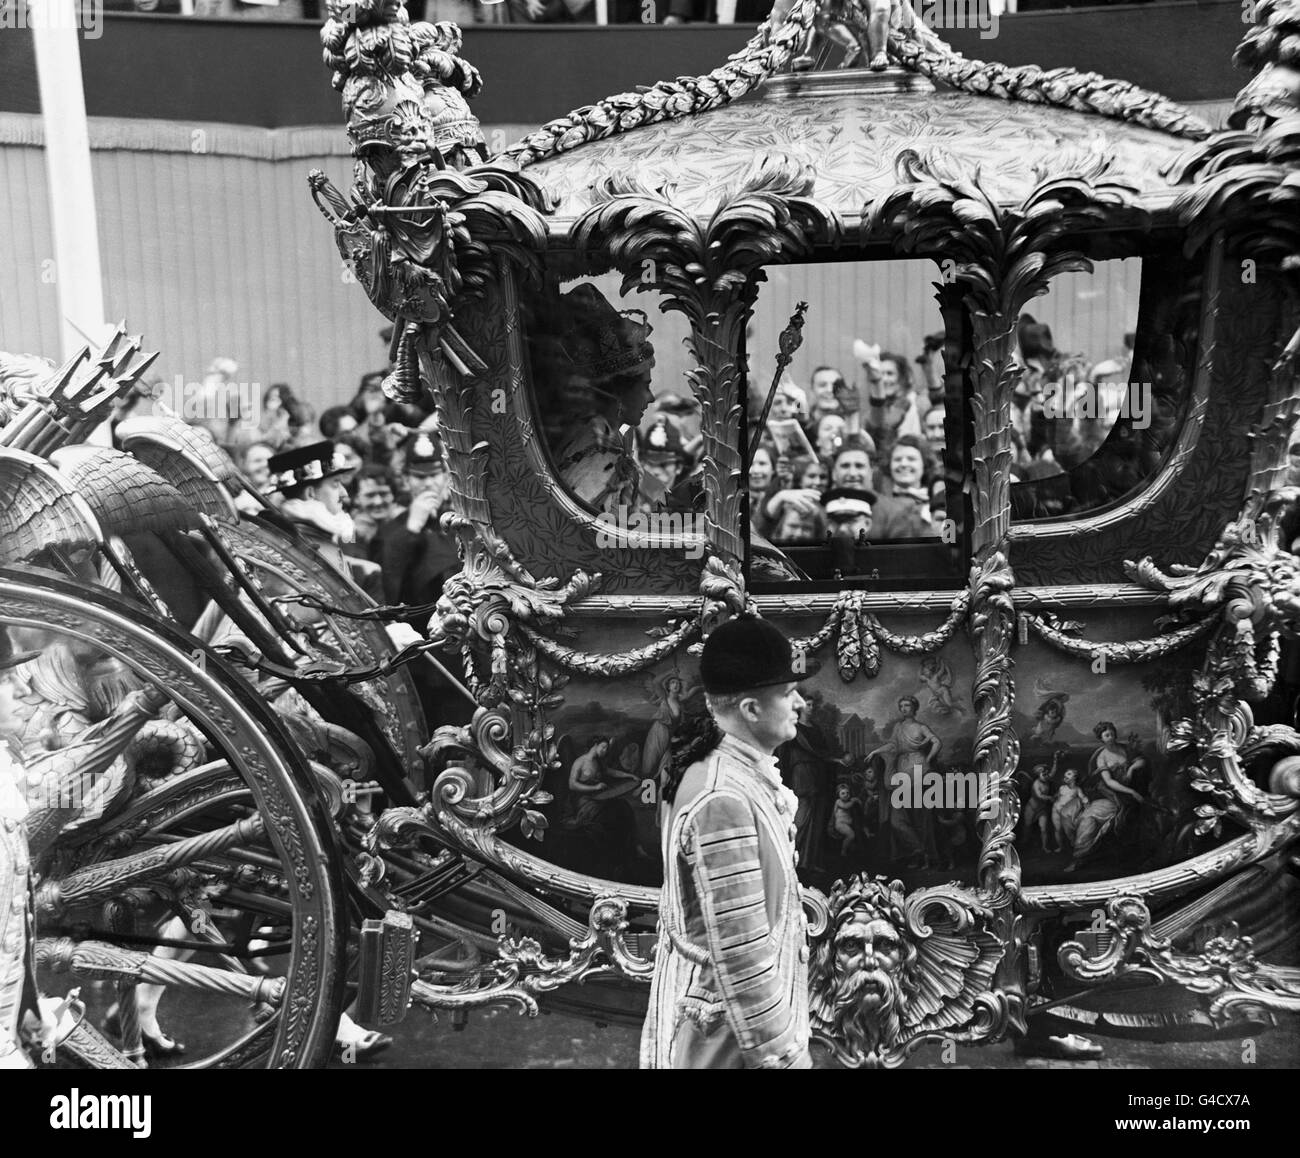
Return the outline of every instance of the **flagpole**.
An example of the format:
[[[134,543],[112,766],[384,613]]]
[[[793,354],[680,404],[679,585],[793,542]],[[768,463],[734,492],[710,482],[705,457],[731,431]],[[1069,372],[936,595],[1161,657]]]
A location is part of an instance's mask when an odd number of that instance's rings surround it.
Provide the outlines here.
[[[78,37],[77,0],[33,0],[29,9],[35,48],[53,239],[55,284],[60,320],[60,358],[67,359],[84,345],[83,332],[102,339],[105,328],[105,313],[87,121]]]
[[[83,333],[102,341],[107,331],[88,129],[79,45],[78,0],[32,0],[29,9],[36,59],[52,232],[55,283],[60,331],[60,360],[76,354],[84,343]],[[107,423],[89,440],[108,442]]]

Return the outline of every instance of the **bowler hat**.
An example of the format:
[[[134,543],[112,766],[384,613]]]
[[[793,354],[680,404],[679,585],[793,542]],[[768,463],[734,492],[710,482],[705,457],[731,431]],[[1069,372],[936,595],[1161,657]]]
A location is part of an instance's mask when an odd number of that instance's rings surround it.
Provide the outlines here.
[[[805,680],[817,672],[821,665],[810,657],[802,657],[797,664],[794,651],[785,635],[767,620],[750,615],[741,615],[719,626],[711,633],[704,646],[700,667],[701,678],[706,692],[715,695],[724,695]]]

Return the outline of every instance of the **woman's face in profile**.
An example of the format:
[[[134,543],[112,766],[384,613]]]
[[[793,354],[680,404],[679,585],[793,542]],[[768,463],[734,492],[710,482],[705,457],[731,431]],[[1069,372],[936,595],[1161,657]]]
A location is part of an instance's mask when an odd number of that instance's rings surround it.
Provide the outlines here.
[[[639,426],[647,410],[655,398],[651,387],[653,363],[639,376],[634,386],[622,396],[622,422],[633,427]]]

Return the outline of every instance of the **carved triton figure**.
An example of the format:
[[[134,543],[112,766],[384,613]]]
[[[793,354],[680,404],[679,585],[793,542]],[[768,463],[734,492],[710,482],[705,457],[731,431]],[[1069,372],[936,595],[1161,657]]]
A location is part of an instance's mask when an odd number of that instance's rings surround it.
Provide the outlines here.
[[[542,193],[514,169],[485,165],[486,149],[481,130],[465,99],[477,95],[482,83],[477,70],[459,56],[462,35],[454,23],[411,23],[399,0],[330,3],[330,18],[321,30],[325,63],[334,70],[333,85],[340,90],[358,175],[349,204],[319,170],[309,176],[318,206],[335,228],[340,251],[375,304],[394,322],[394,370],[384,382],[385,394],[398,401],[413,402],[422,392],[414,344],[423,326],[438,325],[440,351],[457,371],[471,375],[485,366],[449,323],[457,297],[473,294],[489,279],[493,261],[486,244],[491,241],[506,251],[544,231],[535,211],[545,202]],[[501,193],[521,200],[502,214]]]
[[[847,884],[840,880],[830,895],[830,932],[816,944],[809,970],[813,1035],[830,1046],[837,1059],[848,1066],[872,1068],[897,1065],[931,1033],[966,1022],[978,996],[986,990],[1003,949],[987,925],[989,913],[950,894],[932,902],[949,910],[953,921],[919,920],[924,898],[907,899],[902,881],[856,874]],[[969,920],[972,930],[957,932]]]
[[[463,36],[453,23],[410,23],[404,7],[395,0],[330,0],[330,17],[320,31],[326,65],[335,69],[334,86],[341,91],[354,155],[364,158],[376,171],[436,155],[438,167],[464,168],[487,158],[485,140],[465,98],[475,97],[483,86],[478,71],[459,55]],[[350,20],[368,33],[349,42]]]

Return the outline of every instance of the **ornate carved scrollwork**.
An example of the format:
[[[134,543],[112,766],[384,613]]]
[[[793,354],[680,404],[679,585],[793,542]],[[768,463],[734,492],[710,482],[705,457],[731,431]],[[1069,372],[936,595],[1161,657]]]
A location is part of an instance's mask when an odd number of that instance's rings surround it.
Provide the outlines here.
[[[882,625],[876,615],[864,607],[870,597],[865,591],[843,591],[822,628],[812,635],[790,641],[795,649],[811,654],[835,639],[837,670],[843,682],[852,682],[860,672],[873,679],[881,670],[880,646],[898,654],[919,655],[938,651],[950,640],[966,617],[970,593],[962,591],[952,598],[948,616],[939,627],[931,631],[913,635],[904,635],[889,630]]]
[[[587,936],[570,941],[570,952],[566,958],[548,958],[539,942],[532,938],[514,939],[504,936],[499,939],[498,957],[455,985],[437,985],[421,979],[412,983],[412,999],[435,1009],[465,1009],[504,1002],[514,1003],[531,1016],[538,1015],[537,996],[592,976],[615,973],[647,982],[653,972],[653,962],[640,957],[629,948],[625,938],[628,928],[626,901],[616,897],[600,896],[590,910]]]
[[[337,247],[378,309],[398,324],[396,369],[385,381],[386,392],[399,401],[410,402],[421,396],[418,351],[423,346],[438,350],[461,375],[474,376],[484,364],[450,323],[460,302],[480,296],[494,276],[497,254],[528,266],[545,244],[547,198],[535,183],[519,174],[483,165],[460,173],[437,169],[425,160],[370,186],[358,181],[350,207],[319,170],[309,178],[319,207],[335,229]]]
[[[1239,93],[1230,123],[1249,130],[1222,132],[1182,155],[1168,170],[1171,181],[1188,185],[1172,207],[1188,231],[1187,250],[1194,253],[1222,233],[1234,257],[1244,258],[1252,267],[1280,270],[1294,310],[1300,305],[1300,104],[1297,100],[1297,72],[1282,46],[1294,37],[1294,12],[1285,5],[1263,1],[1233,60],[1257,71],[1255,76]],[[1284,485],[1287,447],[1300,411],[1300,391],[1296,383],[1297,360],[1300,356],[1300,327],[1296,328],[1273,367],[1273,382],[1265,412],[1254,433],[1253,472],[1245,515],[1256,517],[1270,492]]]
[[[1198,568],[1176,568],[1174,575],[1165,575],[1148,560],[1126,565],[1135,581],[1164,592],[1172,609],[1205,613],[1220,624],[1209,645],[1203,669],[1193,677],[1194,717],[1173,722],[1166,743],[1170,751],[1188,751],[1195,759],[1189,770],[1192,786],[1210,798],[1196,808],[1198,832],[1217,831],[1222,815],[1230,815],[1254,831],[1293,813],[1300,804],[1294,795],[1262,791],[1246,772],[1245,764],[1278,751],[1289,757],[1300,748],[1300,733],[1284,725],[1256,729],[1249,704],[1266,698],[1276,680],[1280,635],[1300,633],[1300,567],[1294,555],[1267,540],[1260,542],[1252,519],[1245,517],[1227,528],[1212,553]]]
[[[1053,614],[1040,615],[1026,611],[1019,617],[1024,629],[1060,651],[1089,660],[1103,659],[1108,666],[1151,662],[1190,644],[1201,638],[1213,629],[1217,621],[1212,615],[1176,628],[1164,634],[1146,639],[1118,642],[1095,642],[1080,638],[1075,634],[1083,624],[1060,620]]]
[[[1215,1024],[1223,1025],[1263,1012],[1266,1024],[1272,1012],[1300,1012],[1300,970],[1264,964],[1255,958],[1250,937],[1213,936],[1198,954],[1176,952],[1169,940],[1153,934],[1151,916],[1144,899],[1129,895],[1114,897],[1106,904],[1106,926],[1111,936],[1103,951],[1092,957],[1079,941],[1066,941],[1057,954],[1066,975],[1090,985],[1124,976],[1146,976],[1159,983],[1174,983],[1208,1002],[1208,1014]]]
[[[1294,6],[1283,0],[1262,0],[1255,9],[1242,40],[1234,54],[1233,61],[1238,67],[1250,69],[1254,75],[1238,94],[1229,122],[1234,127],[1262,128],[1300,110],[1300,64],[1295,51],[1295,36],[1300,19]]]
[[[646,125],[676,120],[718,108],[746,95],[767,77],[802,63],[815,24],[825,25],[827,15],[842,20],[844,9],[813,0],[783,0],[743,49],[707,75],[660,82],[646,91],[617,94],[548,122],[499,154],[526,166],[573,149],[589,141],[600,140]],[[902,4],[895,4],[888,33],[888,52],[891,60],[904,68],[961,90],[996,98],[1072,108],[1193,138],[1207,137],[1211,129],[1201,118],[1167,98],[1127,82],[1067,68],[1045,70],[1033,65],[1013,66],[964,58],[926,28],[913,12],[910,23],[900,19]]]
[[[548,724],[534,730],[527,743],[509,747],[512,737],[511,720],[503,713],[481,708],[476,713],[469,728],[444,727],[437,729],[427,749],[432,759],[449,750],[471,754],[486,761],[499,778],[491,794],[481,795],[481,778],[464,765],[454,764],[440,774],[434,784],[431,802],[436,812],[451,811],[463,820],[481,826],[493,827],[525,799],[540,804],[550,799],[535,792],[549,760],[554,728]]]
[[[1159,94],[1127,82],[1069,68],[1045,70],[1035,65],[1011,65],[967,59],[936,37],[911,36],[892,28],[889,35],[890,56],[905,68],[934,80],[964,91],[1007,100],[1033,102],[1081,110],[1194,139],[1208,137],[1211,127],[1188,109]]]
[[[783,158],[764,158],[737,187],[724,196],[705,225],[674,203],[672,189],[647,190],[632,179],[608,178],[596,192],[597,204],[576,221],[569,236],[582,254],[609,260],[624,274],[623,292],[653,290],[663,295],[662,309],[680,311],[691,321],[691,350],[697,366],[688,376],[701,406],[707,531],[712,550],[731,563],[744,558],[741,530],[742,414],[740,388],[743,372],[734,358],[756,293],[754,274],[764,263],[802,259],[816,242],[838,245],[843,229],[838,214],[813,198],[814,176],[803,167]]]
[[[959,171],[939,152],[923,156],[908,150],[897,160],[901,184],[864,215],[864,237],[891,235],[898,247],[943,261],[945,278],[961,286],[972,329],[973,349],[971,358],[975,521],[972,537],[970,628],[978,659],[973,699],[977,710],[976,769],[1000,784],[1001,805],[995,818],[984,822],[980,885],[1000,904],[1007,903],[1019,887],[1019,868],[1013,845],[1019,798],[1011,779],[1018,759],[1018,745],[1009,722],[1014,693],[1010,672],[1010,646],[1014,628],[1013,577],[1009,562],[1009,491],[1012,456],[1010,407],[1018,372],[1011,357],[1017,321],[1024,303],[1047,290],[1051,278],[1062,272],[1092,268],[1083,255],[1060,247],[1066,238],[1106,222],[1145,223],[1130,187],[1102,181],[1110,160],[1103,154],[1071,159],[1078,173],[1043,180],[1019,207],[1005,210],[977,177]]]

